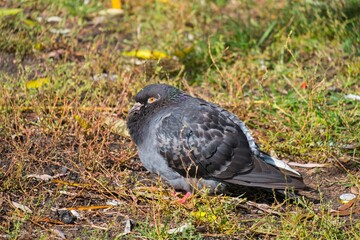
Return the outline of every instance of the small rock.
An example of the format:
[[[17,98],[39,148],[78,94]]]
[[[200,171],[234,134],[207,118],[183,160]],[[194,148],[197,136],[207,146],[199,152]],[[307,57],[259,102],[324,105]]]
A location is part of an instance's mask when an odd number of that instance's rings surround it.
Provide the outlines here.
[[[127,234],[131,232],[133,228],[134,224],[134,221],[131,219],[127,219],[125,222],[124,234]]]
[[[68,169],[66,166],[62,166],[60,170],[61,175],[62,174],[66,174],[68,170]]]
[[[70,211],[66,210],[58,210],[58,213],[60,221],[66,224],[73,224],[76,220],[77,219]]]

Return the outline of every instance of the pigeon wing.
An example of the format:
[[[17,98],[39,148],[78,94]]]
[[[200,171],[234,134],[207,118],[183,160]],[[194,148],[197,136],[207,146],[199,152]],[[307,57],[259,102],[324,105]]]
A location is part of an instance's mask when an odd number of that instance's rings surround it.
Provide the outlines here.
[[[162,118],[156,128],[156,137],[157,145],[161,155],[168,161],[169,166],[184,176],[203,178],[228,179],[233,177],[238,174],[249,172],[253,169],[253,162],[252,153],[246,137],[239,126],[237,125],[217,108],[205,102],[201,102],[197,105],[192,104],[189,108],[174,109],[173,113],[167,115]]]

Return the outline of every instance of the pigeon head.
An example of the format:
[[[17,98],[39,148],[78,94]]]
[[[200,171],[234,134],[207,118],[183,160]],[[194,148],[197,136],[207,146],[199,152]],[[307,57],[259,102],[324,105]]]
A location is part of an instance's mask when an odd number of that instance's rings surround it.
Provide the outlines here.
[[[127,125],[130,131],[130,134],[136,142],[140,139],[142,135],[141,131],[142,129],[141,127],[146,124],[148,120],[154,113],[158,112],[161,108],[169,106],[173,102],[179,99],[179,96],[183,94],[183,92],[176,88],[169,85],[163,84],[152,84],[143,88],[134,98],[136,102],[130,111],[128,117],[127,121]]]
[[[182,92],[178,89],[169,85],[163,84],[152,84],[143,88],[135,97],[136,102],[132,109],[130,110],[130,114],[137,113],[142,113],[143,115],[152,112],[162,106],[176,99]]]
[[[152,84],[143,88],[135,97],[135,101],[144,105],[145,106],[150,106],[151,104],[156,102],[160,100],[160,101],[164,101],[170,100],[175,97],[182,93],[179,89],[178,89],[169,85],[163,84]]]

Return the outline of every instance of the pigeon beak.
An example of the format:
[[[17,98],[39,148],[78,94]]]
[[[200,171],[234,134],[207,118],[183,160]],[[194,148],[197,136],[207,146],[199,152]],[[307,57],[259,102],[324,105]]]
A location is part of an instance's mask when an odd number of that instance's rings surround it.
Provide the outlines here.
[[[144,104],[142,104],[138,102],[136,102],[132,108],[131,107],[130,113],[138,112],[143,105]]]

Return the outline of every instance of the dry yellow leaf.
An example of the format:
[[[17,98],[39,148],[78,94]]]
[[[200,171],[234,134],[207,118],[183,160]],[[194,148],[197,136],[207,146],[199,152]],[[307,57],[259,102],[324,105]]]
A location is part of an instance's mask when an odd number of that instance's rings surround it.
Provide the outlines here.
[[[26,82],[26,88],[29,89],[33,88],[35,89],[39,88],[45,84],[49,83],[50,79],[48,78],[40,78]]]
[[[26,25],[30,27],[34,27],[38,25],[39,24],[35,21],[28,19],[24,19],[23,21]]]
[[[87,121],[78,115],[75,115],[74,117],[77,122],[80,126],[81,128],[86,130],[89,129],[89,125]]]
[[[119,16],[123,14],[123,10],[122,9],[114,8],[108,8],[110,9],[105,9],[98,12],[100,16],[109,17],[114,17]]]
[[[54,183],[60,184],[68,186],[81,187],[90,187],[93,185],[87,184],[73,183],[60,180],[56,179],[55,179],[50,180]]]
[[[15,15],[23,11],[22,9],[18,8],[0,8],[0,17],[2,16],[6,16]]]
[[[121,0],[113,0],[111,2],[112,4],[112,8],[118,9],[122,9],[122,7]]]
[[[103,209],[112,208],[112,206],[104,205],[97,205],[95,206],[86,206],[70,207],[66,209],[69,210],[77,210],[81,211],[88,210],[96,210]]]
[[[111,133],[112,132],[118,134],[124,137],[128,137],[130,136],[128,131],[127,128],[126,124],[126,120],[117,118],[108,117],[107,119],[106,117],[105,124],[109,126],[110,126]]]
[[[123,52],[122,55],[124,56],[131,57],[135,57],[143,59],[154,59],[158,60],[160,59],[169,58],[169,57],[166,53],[158,51],[144,50],[133,50],[135,51]]]
[[[188,53],[192,52],[194,48],[192,47],[194,46],[191,46],[181,50],[176,50],[174,53],[174,55],[180,58],[185,57]]]

